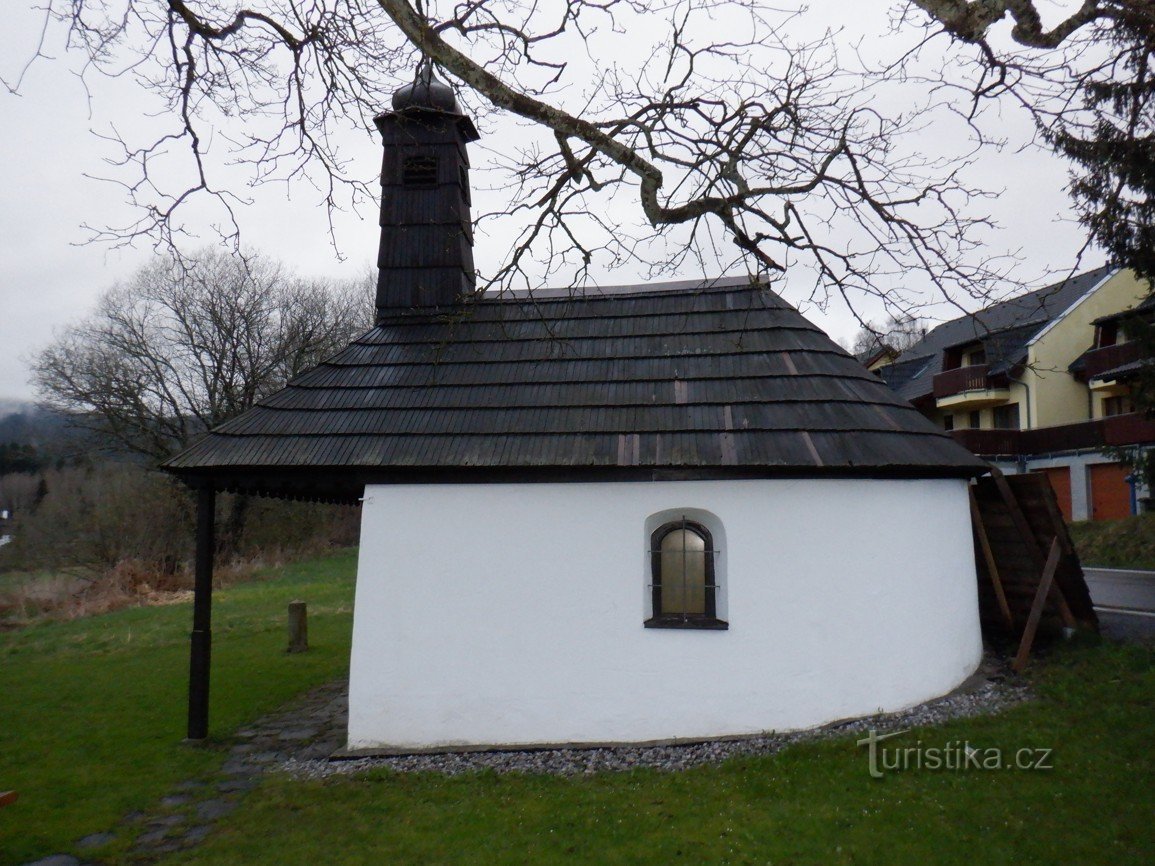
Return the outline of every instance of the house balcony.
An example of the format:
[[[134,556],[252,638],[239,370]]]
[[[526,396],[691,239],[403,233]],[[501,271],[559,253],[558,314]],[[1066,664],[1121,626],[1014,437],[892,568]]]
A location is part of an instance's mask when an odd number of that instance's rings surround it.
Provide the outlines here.
[[[1007,402],[1010,398],[1009,381],[1005,375],[990,376],[988,363],[951,369],[935,375],[932,382],[932,389],[937,409],[964,409],[971,410]]]
[[[1089,390],[1102,397],[1106,397],[1129,394],[1131,390],[1130,381],[1123,381],[1113,378],[1107,379],[1097,379],[1091,380],[1088,384]]]
[[[1097,450],[1105,447],[1155,443],[1155,419],[1149,418],[1142,413],[1131,413],[1077,423],[1024,430],[994,429],[963,429],[951,431],[951,435],[962,445],[976,455],[990,458],[1045,454],[1081,450]]]
[[[1140,342],[1128,342],[1087,351],[1079,360],[1081,368],[1078,372],[1078,377],[1081,381],[1090,383],[1106,371],[1140,360],[1145,356]],[[1097,386],[1092,384],[1092,389]]]

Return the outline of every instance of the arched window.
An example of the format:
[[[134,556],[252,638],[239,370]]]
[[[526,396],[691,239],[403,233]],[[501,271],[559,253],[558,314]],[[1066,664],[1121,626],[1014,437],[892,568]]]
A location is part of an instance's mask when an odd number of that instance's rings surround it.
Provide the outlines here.
[[[650,554],[652,577],[652,617],[643,623],[648,627],[726,629],[728,624],[716,617],[715,551],[711,534],[702,524],[684,518],[661,525],[651,536]]]

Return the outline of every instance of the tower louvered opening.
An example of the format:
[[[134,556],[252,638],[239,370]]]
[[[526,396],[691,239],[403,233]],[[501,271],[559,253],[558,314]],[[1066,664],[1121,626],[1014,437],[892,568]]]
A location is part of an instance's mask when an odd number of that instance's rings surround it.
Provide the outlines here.
[[[422,188],[436,185],[438,174],[438,158],[434,155],[407,156],[402,162],[402,186],[409,188]]]

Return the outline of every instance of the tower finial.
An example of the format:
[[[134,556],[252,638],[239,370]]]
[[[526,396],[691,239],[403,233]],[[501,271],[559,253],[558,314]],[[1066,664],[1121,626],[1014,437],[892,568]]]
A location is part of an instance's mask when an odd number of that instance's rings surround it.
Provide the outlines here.
[[[432,60],[423,56],[416,68],[413,81],[399,88],[392,96],[392,106],[395,112],[409,108],[426,109],[456,114],[459,112],[455,96],[451,87],[434,74]]]

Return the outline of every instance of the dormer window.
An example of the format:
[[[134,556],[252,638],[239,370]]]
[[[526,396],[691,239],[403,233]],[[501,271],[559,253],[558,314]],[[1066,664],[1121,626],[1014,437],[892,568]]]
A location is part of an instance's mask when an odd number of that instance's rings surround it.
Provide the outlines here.
[[[402,162],[402,185],[407,188],[428,188],[436,185],[438,176],[438,159],[436,155],[407,156]]]
[[[987,363],[985,348],[980,342],[964,346],[948,348],[944,352],[942,370],[956,369],[962,367],[977,366]]]
[[[978,366],[986,363],[987,359],[985,350],[982,346],[971,349],[965,353],[963,360],[963,366]]]

